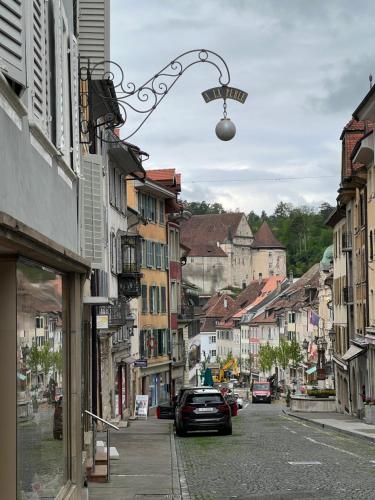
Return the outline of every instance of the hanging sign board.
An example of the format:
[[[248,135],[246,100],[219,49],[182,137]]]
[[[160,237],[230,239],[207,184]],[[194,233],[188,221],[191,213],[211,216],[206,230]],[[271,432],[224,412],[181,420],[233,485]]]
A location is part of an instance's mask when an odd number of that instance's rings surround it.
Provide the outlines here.
[[[136,395],[135,406],[135,416],[138,418],[147,418],[148,410],[148,400],[149,396],[147,395]]]
[[[210,102],[217,99],[232,99],[243,104],[246,100],[248,95],[247,93],[239,89],[231,87],[225,86],[221,86],[206,90],[206,91],[202,92],[202,95],[206,103]]]
[[[147,359],[139,359],[134,361],[134,367],[145,368],[147,368]]]

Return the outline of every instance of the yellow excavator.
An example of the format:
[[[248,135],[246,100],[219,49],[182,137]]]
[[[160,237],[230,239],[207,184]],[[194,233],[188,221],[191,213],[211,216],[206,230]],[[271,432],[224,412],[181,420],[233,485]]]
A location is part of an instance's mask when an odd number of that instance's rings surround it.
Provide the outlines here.
[[[230,378],[235,377],[239,375],[239,370],[237,360],[238,359],[232,358],[226,362],[222,367],[216,364],[209,365],[210,369],[211,369],[213,381],[217,383],[228,381]]]

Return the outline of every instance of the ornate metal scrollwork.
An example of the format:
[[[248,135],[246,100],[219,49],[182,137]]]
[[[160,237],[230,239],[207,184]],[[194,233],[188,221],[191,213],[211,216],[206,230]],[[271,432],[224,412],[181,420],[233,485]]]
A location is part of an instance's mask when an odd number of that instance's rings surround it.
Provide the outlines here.
[[[81,90],[81,138],[83,143],[90,143],[94,134],[105,142],[127,141],[139,130],[184,73],[191,67],[200,63],[210,64],[216,68],[219,74],[218,80],[221,87],[226,88],[230,82],[230,75],[228,67],[223,58],[215,52],[205,49],[198,49],[185,52],[174,59],[142,85],[138,87],[132,82],[124,83],[124,71],[117,63],[110,61],[103,61],[91,66],[89,62],[86,66],[82,64],[80,68]],[[103,125],[111,128],[127,126],[129,112],[146,115],[131,133],[127,133],[125,138],[122,139],[100,133]],[[100,112],[94,108],[104,106]]]

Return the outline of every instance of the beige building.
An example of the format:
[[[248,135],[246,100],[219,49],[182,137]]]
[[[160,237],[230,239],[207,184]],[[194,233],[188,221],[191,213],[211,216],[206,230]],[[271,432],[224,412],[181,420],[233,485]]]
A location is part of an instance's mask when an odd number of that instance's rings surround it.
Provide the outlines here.
[[[251,229],[244,214],[240,213],[225,213],[223,214],[195,215],[181,225],[181,239],[190,249],[186,264],[183,269],[184,277],[198,286],[201,294],[210,296],[217,291],[230,287],[243,288],[254,279],[276,275],[285,275],[286,269],[286,255],[285,248],[275,237],[265,221],[254,237]]]

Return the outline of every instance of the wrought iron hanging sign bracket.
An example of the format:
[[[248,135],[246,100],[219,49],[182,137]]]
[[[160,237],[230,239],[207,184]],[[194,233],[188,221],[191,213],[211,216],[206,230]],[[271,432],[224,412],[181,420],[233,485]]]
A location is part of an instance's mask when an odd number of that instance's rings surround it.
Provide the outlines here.
[[[143,125],[187,69],[199,63],[204,63],[215,67],[218,72],[219,86],[207,90],[202,93],[204,100],[208,102],[218,99],[223,98],[224,116],[216,126],[216,134],[222,140],[230,140],[235,134],[235,126],[227,116],[227,99],[232,99],[243,104],[248,96],[246,92],[229,86],[230,80],[229,68],[223,58],[215,52],[205,49],[198,49],[185,52],[174,59],[142,85],[138,87],[132,82],[124,83],[124,71],[118,64],[111,61],[102,61],[92,65],[89,60],[80,62],[81,93],[80,97],[81,119],[81,143],[91,144],[98,137],[105,142],[124,142],[131,138]],[[111,130],[115,128],[124,127],[126,137],[121,139],[113,133],[103,134],[103,127]],[[140,122],[132,130],[128,126],[128,116],[133,113],[141,116]]]

